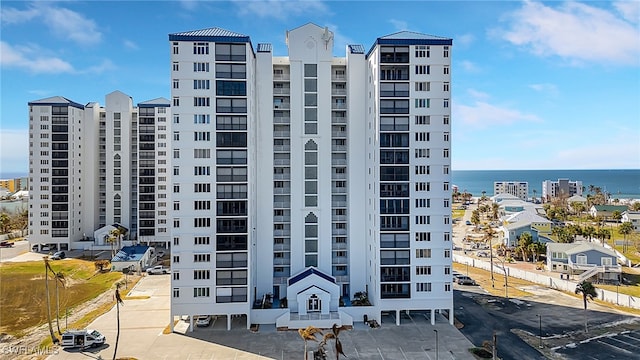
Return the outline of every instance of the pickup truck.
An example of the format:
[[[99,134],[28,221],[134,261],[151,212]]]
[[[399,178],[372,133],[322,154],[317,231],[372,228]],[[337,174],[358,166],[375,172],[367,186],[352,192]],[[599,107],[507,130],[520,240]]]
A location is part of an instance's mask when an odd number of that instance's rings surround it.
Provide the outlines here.
[[[152,267],[151,267],[146,270],[147,274],[151,275],[158,274],[168,274],[170,271],[170,269],[164,266],[160,265]]]
[[[0,242],[0,247],[12,247],[15,245],[11,242],[5,241],[1,241],[3,242]]]

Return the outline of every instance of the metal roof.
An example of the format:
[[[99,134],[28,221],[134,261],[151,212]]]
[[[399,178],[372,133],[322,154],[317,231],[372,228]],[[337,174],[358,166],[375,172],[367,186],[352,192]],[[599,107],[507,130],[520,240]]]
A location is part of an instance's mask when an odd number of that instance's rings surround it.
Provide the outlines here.
[[[75,107],[80,109],[84,109],[84,106],[80,104],[61,96],[56,96],[33,101],[28,103],[29,106],[34,105],[46,106],[61,105],[67,105]]]
[[[402,31],[377,38],[375,42],[366,55],[367,59],[377,45],[452,45],[454,39],[408,31]]]
[[[250,42],[249,36],[224,29],[216,27],[212,28],[197,30],[169,34],[169,41],[200,41],[223,42]]]
[[[315,274],[328,281],[332,283],[335,283],[335,278],[332,277],[324,273],[318,269],[313,267],[309,267],[309,268],[298,274],[290,278],[289,277],[288,284],[289,286],[311,275]]]
[[[365,50],[363,46],[361,45],[356,44],[354,45],[348,45],[348,47],[351,53],[354,54],[364,54]]]
[[[148,108],[153,107],[170,107],[171,103],[168,99],[160,97],[155,99],[150,100],[138,103],[138,107]]]
[[[272,45],[268,43],[259,43],[257,46],[257,52],[272,52]]]

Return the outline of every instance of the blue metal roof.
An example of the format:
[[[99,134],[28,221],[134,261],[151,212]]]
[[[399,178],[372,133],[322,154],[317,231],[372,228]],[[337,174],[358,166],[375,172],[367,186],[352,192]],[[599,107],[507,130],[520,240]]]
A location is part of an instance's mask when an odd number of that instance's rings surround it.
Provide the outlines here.
[[[376,45],[452,45],[453,39],[408,31],[402,31],[397,33],[392,34],[377,38],[375,42],[367,53],[366,57],[369,57]]]
[[[139,245],[132,246],[126,246],[116,253],[116,255],[112,258],[111,262],[130,261],[137,261],[141,259],[149,248],[149,246]]]
[[[348,45],[348,47],[351,53],[354,54],[364,54],[364,47],[361,45]]]
[[[250,41],[249,36],[223,29],[216,27],[212,28],[169,34],[169,41],[199,41],[222,42],[249,43]]]
[[[155,99],[150,100],[139,103],[138,104],[137,106],[143,108],[166,107],[170,107],[171,103],[168,99],[160,97]]]
[[[268,43],[259,43],[257,46],[257,52],[272,52],[272,45]]]
[[[80,104],[61,96],[56,96],[33,101],[28,103],[29,106],[35,105],[42,106],[55,106],[66,105],[74,107],[80,109],[84,109],[84,106]]]
[[[288,285],[290,286],[303,279],[313,274],[315,274],[332,283],[336,283],[335,278],[334,278],[322,272],[316,268],[314,267],[309,267],[309,268],[298,274],[288,279]]]

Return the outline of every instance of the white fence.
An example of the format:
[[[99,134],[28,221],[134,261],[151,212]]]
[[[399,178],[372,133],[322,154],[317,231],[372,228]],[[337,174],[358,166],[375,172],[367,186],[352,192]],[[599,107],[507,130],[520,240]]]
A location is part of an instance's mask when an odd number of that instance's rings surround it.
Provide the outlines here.
[[[561,279],[541,273],[533,272],[511,267],[507,267],[508,276],[529,281],[538,284],[546,286],[553,289],[571,292],[574,293],[577,285],[575,281]],[[610,303],[632,308],[636,309],[640,309],[640,298],[635,297],[628,295],[602,289],[597,289],[599,299]],[[453,254],[453,261],[459,263],[482,269],[489,271],[491,270],[491,266],[490,262],[469,257],[463,255]],[[494,272],[504,274],[499,262],[493,262]]]

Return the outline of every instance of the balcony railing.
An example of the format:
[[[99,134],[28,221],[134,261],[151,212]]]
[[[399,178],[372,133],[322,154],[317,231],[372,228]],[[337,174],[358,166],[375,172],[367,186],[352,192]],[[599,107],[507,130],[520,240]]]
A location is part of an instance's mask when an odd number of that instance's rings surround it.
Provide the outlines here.
[[[279,124],[289,124],[290,122],[290,117],[274,117],[274,123]]]
[[[274,104],[274,108],[277,109],[289,109],[290,107],[290,103],[288,102],[275,102]]]
[[[273,179],[276,180],[290,180],[291,176],[290,177],[290,173],[287,173],[283,174],[274,174]]]
[[[280,95],[289,95],[290,93],[290,88],[274,88],[273,90],[273,94]]]
[[[282,73],[284,74],[274,74],[273,77],[274,80],[289,80],[290,78],[290,74],[286,73]]]
[[[346,123],[346,117],[342,117],[334,116],[332,118],[332,123],[336,123],[341,124]]]
[[[347,109],[347,107],[346,103],[332,103],[331,108],[334,109]]]
[[[332,95],[346,95],[347,93],[346,89],[332,89]]]

